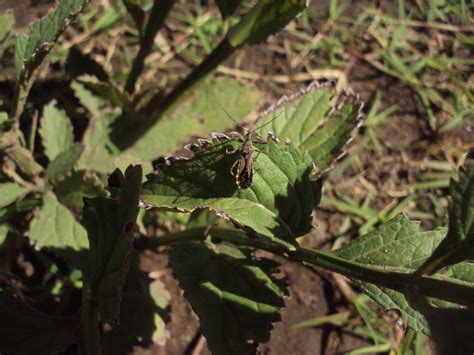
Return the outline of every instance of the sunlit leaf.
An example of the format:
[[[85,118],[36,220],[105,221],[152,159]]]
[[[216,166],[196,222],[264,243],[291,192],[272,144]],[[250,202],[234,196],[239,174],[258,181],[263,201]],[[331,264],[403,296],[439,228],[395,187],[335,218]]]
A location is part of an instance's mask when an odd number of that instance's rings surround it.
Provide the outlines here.
[[[11,182],[12,183],[4,183],[0,184],[0,208],[4,207],[8,205],[25,194],[27,193],[27,189],[15,183]]]

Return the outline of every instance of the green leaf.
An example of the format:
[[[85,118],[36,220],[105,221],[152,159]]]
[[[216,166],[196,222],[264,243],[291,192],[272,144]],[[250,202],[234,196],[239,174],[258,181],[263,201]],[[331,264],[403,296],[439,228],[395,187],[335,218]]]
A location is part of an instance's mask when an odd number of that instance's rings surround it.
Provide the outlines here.
[[[234,126],[234,122],[227,117],[219,104],[225,106],[226,110],[238,121],[243,120],[255,106],[260,96],[258,91],[252,85],[244,85],[228,78],[223,77],[210,80],[206,80],[199,84],[181,101],[161,117],[153,127],[149,127],[131,147],[126,150],[125,154],[144,160],[152,160],[162,155],[168,154],[174,150],[180,143],[184,142],[192,136],[202,136],[207,135],[212,131],[222,132]],[[139,124],[134,117],[126,117],[131,120],[124,132],[124,138],[129,137],[140,130]],[[120,146],[121,142],[115,142]]]
[[[234,47],[240,46],[245,43],[252,44],[256,44],[261,42],[271,35],[281,30],[306,7],[307,0],[259,0],[257,4],[246,14],[242,17],[241,21],[230,29],[227,36],[230,44]]]
[[[59,203],[53,194],[49,194],[43,197],[43,204],[37,217],[31,221],[29,235],[31,239],[35,240],[37,246],[54,250],[58,254],[64,257],[72,267],[76,267],[84,271],[86,268],[85,254],[89,248],[89,245],[85,229],[75,219],[72,213],[65,207]]]
[[[33,71],[39,66],[44,58],[51,49],[53,45],[69,23],[80,13],[88,2],[88,0],[61,0],[55,10],[51,12],[46,16],[38,21],[33,23],[29,28],[29,33],[18,37],[16,41],[15,56],[15,62],[16,74],[18,79],[22,76],[29,77]]]
[[[0,208],[2,208],[8,205],[24,195],[29,191],[25,188],[15,183],[2,183],[4,184],[0,184]]]
[[[266,135],[265,131],[271,131],[278,136],[281,140],[290,139],[293,144],[301,150],[308,152],[319,171],[321,172],[330,167],[331,163],[341,155],[342,149],[351,139],[351,135],[360,122],[362,104],[356,95],[349,91],[338,95],[333,86],[321,84],[314,82],[305,90],[289,97],[284,97],[275,105],[266,110],[257,124],[261,128],[257,130],[262,136]]]
[[[104,354],[129,354],[133,352],[133,346],[141,344],[152,344],[165,345],[166,340],[169,336],[169,332],[165,328],[165,323],[169,318],[169,303],[171,296],[166,290],[163,283],[159,280],[153,280],[148,277],[141,271],[136,263],[132,261],[124,287],[120,309],[120,321],[117,327],[111,332],[104,335],[102,345]]]
[[[173,247],[170,258],[170,264],[174,276],[179,282],[194,310],[200,319],[202,332],[206,338],[210,351],[214,354],[250,354],[255,352],[259,342],[268,342],[273,322],[280,320],[279,311],[284,304],[283,299],[286,287],[284,282],[275,278],[272,274],[276,268],[277,264],[268,260],[253,260],[250,250],[233,246],[225,243],[215,244],[208,242],[204,244],[183,244]]]
[[[98,301],[102,322],[115,322],[118,318],[118,313],[122,286],[124,282],[130,254],[132,250],[132,234],[138,212],[139,192],[142,179],[142,171],[140,166],[130,166],[125,173],[125,177],[122,176],[123,184],[118,190],[118,198],[99,197],[85,201],[85,205],[82,222],[88,233],[90,248],[90,263],[91,267],[89,276],[91,281],[92,298]]]
[[[3,42],[8,35],[15,21],[14,17],[12,13],[3,13],[5,14],[0,14],[0,43]]]
[[[50,161],[54,160],[59,154],[65,151],[73,144],[74,138],[72,124],[64,111],[60,110],[55,107],[55,102],[53,101],[44,108],[43,116],[39,132],[42,138],[42,142],[45,149],[45,152]]]
[[[84,197],[91,198],[97,197],[104,194],[105,190],[104,182],[102,182],[94,172],[82,171],[73,172],[72,175],[66,177],[55,185],[54,191],[59,201],[68,208],[80,211],[82,210]]]
[[[310,231],[314,204],[313,186],[309,178],[311,161],[307,155],[303,155],[293,146],[280,146],[270,141],[266,144],[255,144],[255,148],[261,152],[254,152],[253,181],[251,187],[246,189],[238,188],[234,177],[231,173],[232,166],[239,158],[239,152],[229,153],[241,147],[243,143],[234,139],[214,144],[197,152],[192,160],[165,167],[156,176],[149,176],[149,181],[144,185],[143,196],[144,202],[155,207],[170,208],[188,212],[203,208],[221,212],[238,225],[250,228],[263,238],[271,240],[292,249],[297,245],[295,238]]]
[[[226,18],[234,14],[234,13],[242,2],[242,0],[215,0],[216,3],[219,8],[220,11],[223,18]]]
[[[420,269],[419,272],[424,273],[432,273],[444,266],[453,264],[467,259],[474,260],[474,161],[467,161],[466,167],[460,169],[459,176],[459,181],[451,180],[450,187],[450,191],[451,201],[449,207],[449,227],[447,236],[434,252],[433,254]]]
[[[45,172],[45,177],[50,181],[54,181],[59,179],[63,177],[67,174],[71,172],[76,165],[84,150],[84,146],[80,144],[74,144],[64,151],[60,153],[51,162],[48,166]]]
[[[14,354],[36,354],[47,355],[61,351],[68,345],[77,342],[77,338],[75,332],[78,326],[76,317],[67,318],[50,316],[39,311],[27,304],[11,297],[0,294],[0,329],[0,353],[7,355]]]
[[[419,223],[410,221],[405,216],[399,216],[383,224],[369,233],[358,238],[345,247],[335,252],[338,257],[357,262],[378,270],[398,272],[410,274],[415,272],[428,258],[445,237],[447,232],[445,228],[441,228],[428,232],[419,232]],[[403,293],[365,282],[358,282],[363,290],[386,309],[399,309],[406,324],[416,330],[428,333],[428,327],[425,317],[411,305],[410,300]],[[464,263],[445,270],[441,273],[434,275],[435,278],[467,285],[474,286],[474,263]],[[438,301],[438,305],[446,306],[446,302],[442,303]],[[423,290],[419,289],[420,294],[423,294]]]

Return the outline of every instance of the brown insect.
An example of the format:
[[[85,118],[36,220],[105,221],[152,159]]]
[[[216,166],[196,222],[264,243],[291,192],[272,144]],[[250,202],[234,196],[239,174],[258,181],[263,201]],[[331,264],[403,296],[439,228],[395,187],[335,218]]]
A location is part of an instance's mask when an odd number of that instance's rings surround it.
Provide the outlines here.
[[[260,151],[254,148],[254,143],[267,144],[268,140],[270,139],[278,143],[279,141],[277,137],[272,132],[268,132],[268,136],[266,142],[256,131],[273,122],[279,116],[277,116],[270,121],[261,126],[251,130],[241,126],[228,114],[222,106],[221,106],[224,111],[238,126],[242,133],[236,132],[231,132],[231,136],[236,136],[243,141],[242,147],[232,150],[226,150],[227,154],[233,154],[239,152],[239,158],[232,166],[230,172],[236,179],[236,184],[241,188],[245,189],[251,186],[253,178],[253,162],[257,159],[258,155],[253,159],[253,154],[254,150],[257,150],[260,155]]]

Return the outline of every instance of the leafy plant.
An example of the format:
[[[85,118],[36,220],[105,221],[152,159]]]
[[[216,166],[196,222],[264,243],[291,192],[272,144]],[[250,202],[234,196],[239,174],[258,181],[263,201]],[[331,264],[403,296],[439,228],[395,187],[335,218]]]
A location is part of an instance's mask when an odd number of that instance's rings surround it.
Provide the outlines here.
[[[30,26],[28,34],[15,37],[15,92],[1,121],[0,146],[3,162],[0,178],[0,246],[12,259],[24,249],[30,251],[39,267],[49,272],[54,282],[46,282],[40,293],[8,272],[10,260],[2,264],[0,291],[0,332],[0,353],[55,353],[74,343],[82,354],[116,353],[114,338],[126,343],[119,351],[126,352],[134,343],[164,342],[169,297],[158,280],[151,282],[139,269],[133,257],[143,248],[154,250],[160,246],[171,246],[170,267],[198,317],[210,350],[216,354],[254,353],[259,343],[268,341],[273,322],[278,322],[288,283],[277,275],[279,262],[254,252],[262,250],[309,267],[322,267],[349,277],[367,294],[387,309],[398,309],[405,324],[413,330],[432,335],[441,348],[449,347],[467,331],[443,333],[452,324],[443,324],[442,318],[472,320],[474,270],[472,264],[474,163],[469,159],[459,173],[459,181],[450,181],[449,226],[426,232],[420,231],[417,223],[394,213],[373,229],[336,251],[320,251],[305,246],[300,240],[312,230],[313,210],[321,201],[323,176],[342,157],[355,129],[360,126],[362,103],[352,90],[340,90],[331,83],[315,83],[263,111],[250,138],[265,137],[270,129],[273,139],[253,141],[253,155],[241,157],[242,139],[215,133],[210,141],[201,138],[186,146],[195,153],[192,157],[163,157],[194,136],[205,137],[212,131],[227,131],[233,122],[224,118],[215,97],[223,101],[238,122],[242,122],[258,101],[258,90],[225,78],[205,78],[237,49],[262,42],[285,26],[306,7],[306,1],[279,1],[261,0],[250,6],[240,1],[216,2],[224,18],[235,20],[219,43],[190,74],[166,93],[138,92],[137,84],[157,34],[176,2],[155,0],[149,9],[139,1],[124,1],[124,6],[100,17],[90,32],[95,34],[115,22],[128,11],[135,24],[139,49],[122,89],[98,63],[88,59],[86,68],[68,84],[76,110],[62,100],[50,101],[38,112],[28,101],[34,78],[60,35],[86,8],[88,1],[63,0],[47,16]],[[190,213],[181,230],[159,237],[135,238],[139,209]],[[231,171],[238,159],[253,159],[253,181],[248,188],[239,188]],[[0,16],[0,33],[5,39],[11,26],[11,16]],[[31,124],[27,131],[20,123],[25,120]],[[38,133],[42,144],[34,144]],[[464,342],[460,345],[469,349],[471,344]]]

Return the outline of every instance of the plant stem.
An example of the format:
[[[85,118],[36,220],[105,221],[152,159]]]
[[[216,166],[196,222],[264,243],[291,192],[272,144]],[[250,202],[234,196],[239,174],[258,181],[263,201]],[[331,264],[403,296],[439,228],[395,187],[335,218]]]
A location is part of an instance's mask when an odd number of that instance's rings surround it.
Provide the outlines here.
[[[145,32],[140,42],[140,48],[138,53],[134,60],[129,76],[128,76],[124,90],[129,93],[133,94],[137,80],[143,70],[146,57],[148,56],[152,49],[156,33],[159,31],[172,8],[175,2],[174,0],[155,0],[145,29]]]
[[[159,111],[159,113],[167,109],[187,91],[216,68],[240,47],[233,47],[225,37],[221,42],[197,67],[164,98],[160,100],[161,92],[153,96],[147,105],[143,110],[144,113],[149,114]],[[159,115],[153,115],[153,117],[159,118]]]
[[[209,235],[215,239],[265,250],[292,260],[301,262],[333,271],[353,279],[374,284],[401,292],[406,292],[408,287],[415,287],[426,296],[439,298],[459,304],[473,306],[474,294],[474,288],[457,283],[418,275],[376,269],[366,265],[342,258],[330,253],[303,246],[299,249],[291,251],[278,244],[247,236],[244,231],[231,229],[217,228],[195,228],[170,234],[165,237],[139,240],[135,245],[140,249],[146,248],[153,249],[159,246],[205,240]]]

